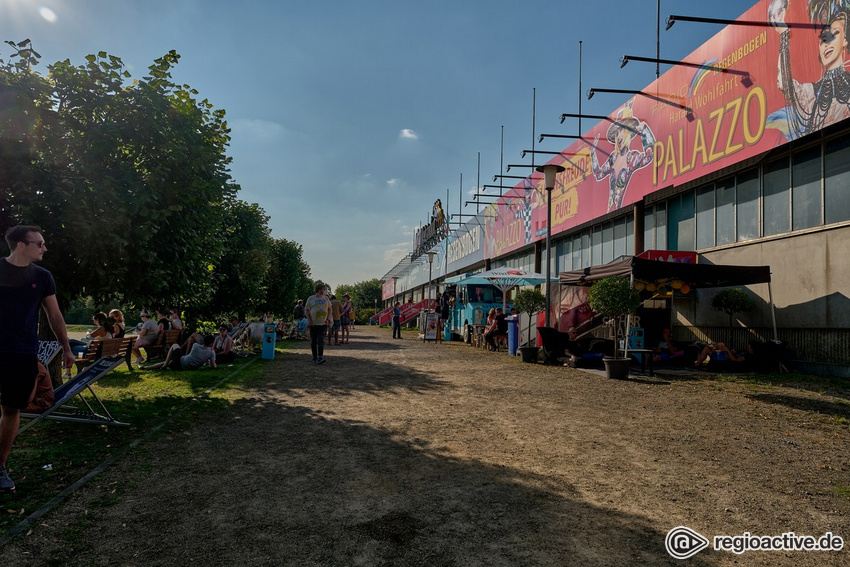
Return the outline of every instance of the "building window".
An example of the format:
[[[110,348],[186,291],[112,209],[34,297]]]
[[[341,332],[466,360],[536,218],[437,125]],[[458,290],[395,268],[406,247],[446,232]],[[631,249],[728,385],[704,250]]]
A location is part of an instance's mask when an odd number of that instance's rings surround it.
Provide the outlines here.
[[[759,174],[757,169],[753,169],[737,176],[736,201],[737,241],[744,241],[759,238]]]
[[[582,234],[581,254],[582,260],[581,267],[583,268],[588,267],[592,265],[591,260],[591,239],[590,232],[586,232]]]
[[[668,249],[666,244],[668,235],[667,226],[667,212],[666,203],[658,203],[655,208],[655,222],[656,228],[655,245],[655,249],[664,250]]]
[[[625,249],[623,253],[626,255],[632,255],[635,251],[635,244],[634,231],[635,227],[634,216],[632,215],[626,218],[625,229]],[[615,239],[616,237],[616,231],[615,233]]]
[[[795,153],[793,157],[792,176],[793,185],[792,192],[792,230],[800,230],[821,225],[822,205],[821,181],[822,177],[821,166],[821,146],[819,145]]]
[[[765,165],[763,177],[763,221],[764,225],[763,236],[769,236],[790,231],[790,191],[788,158],[785,157]]]
[[[600,224],[592,228],[591,258],[591,265],[600,265],[604,263],[602,259],[602,228]]]
[[[710,186],[699,189],[696,194],[696,249],[703,249],[715,246],[715,190],[713,185]]]
[[[850,220],[850,169],[850,137],[844,136],[840,138],[832,140],[826,143],[824,161],[825,221],[828,224]]]
[[[627,228],[626,217],[622,217],[614,222],[613,231],[613,259],[627,254],[626,238]]]
[[[735,196],[736,190],[734,178],[730,177],[717,183],[715,197],[716,202],[715,215],[715,228],[716,244],[721,245],[735,243]]]
[[[655,227],[655,211],[653,207],[647,207],[644,211],[644,248],[647,250],[651,250],[656,248],[655,239],[656,232]]]
[[[572,252],[572,270],[583,268],[582,259],[582,238],[580,234],[573,237]]]
[[[667,241],[669,250],[694,250],[695,240],[694,212],[695,200],[694,192],[686,192],[679,197],[669,200],[669,219]]]
[[[602,230],[602,263],[608,263],[612,261],[614,257],[614,228],[613,223],[609,222],[603,225]]]

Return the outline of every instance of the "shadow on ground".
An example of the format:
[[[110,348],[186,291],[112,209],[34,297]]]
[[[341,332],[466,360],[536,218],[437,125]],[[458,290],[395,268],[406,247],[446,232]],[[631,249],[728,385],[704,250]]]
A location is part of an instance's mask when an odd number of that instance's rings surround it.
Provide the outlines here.
[[[429,566],[514,565],[679,565],[664,549],[664,536],[648,517],[619,510],[617,501],[608,508],[583,501],[568,477],[535,474],[489,462],[460,458],[458,453],[424,438],[406,438],[399,430],[338,417],[321,407],[319,394],[338,396],[427,392],[452,385],[404,365],[347,357],[342,349],[328,355],[328,364],[313,365],[308,350],[296,349],[270,364],[265,380],[252,385],[251,396],[220,407],[216,413],[184,431],[175,431],[143,446],[39,526],[35,537],[19,538],[2,549],[0,561],[10,565],[110,565],[120,562],[137,565],[172,565],[176,564]],[[704,551],[687,562],[695,567],[714,564],[712,552]],[[98,499],[116,487],[120,494],[106,505],[97,506]],[[394,348],[366,341],[357,348]],[[356,364],[359,372],[345,372]]]
[[[816,412],[821,414],[850,420],[850,403],[842,403],[824,400],[785,395],[767,394],[753,394],[746,396],[750,399],[767,403],[782,405],[808,412]]]
[[[504,565],[676,565],[664,548],[665,534],[654,529],[646,518],[594,506],[580,500],[568,481],[526,474],[501,466],[445,456],[423,442],[401,442],[392,433],[357,422],[330,418],[304,406],[286,407],[263,398],[240,400],[216,419],[198,425],[190,434],[175,434],[148,448],[143,458],[148,470],[156,470],[156,483],[144,483],[126,493],[120,503],[97,512],[83,534],[75,530],[81,549],[70,558],[60,542],[24,539],[8,545],[0,560],[26,566],[59,559],[66,565],[100,565],[131,556],[134,564],[159,565],[187,564],[296,565],[420,565],[439,566]],[[127,462],[101,482],[122,478],[138,464]],[[709,555],[692,557],[690,565],[708,565]]]

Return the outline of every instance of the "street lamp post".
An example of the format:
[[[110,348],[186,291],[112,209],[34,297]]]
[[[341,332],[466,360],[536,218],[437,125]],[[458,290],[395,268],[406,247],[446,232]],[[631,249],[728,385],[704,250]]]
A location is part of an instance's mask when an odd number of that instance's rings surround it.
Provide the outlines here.
[[[547,212],[546,255],[546,268],[545,272],[546,282],[546,297],[545,326],[550,328],[551,294],[551,224],[552,192],[554,187],[557,174],[565,170],[564,166],[552,164],[547,164],[536,168],[538,172],[544,173],[544,187],[547,193]],[[549,364],[548,356],[543,363]]]
[[[434,258],[437,254],[436,252],[430,251],[426,253],[428,254],[429,271],[429,275],[428,294],[426,308],[425,313],[429,313],[431,310],[431,302],[432,280],[432,267]],[[427,340],[426,339],[427,333],[427,316],[425,322],[422,326],[423,332],[423,341]]]
[[[427,305],[429,312],[431,309],[431,303],[432,281],[432,267],[434,258],[437,254],[436,252],[431,251],[427,252],[428,257],[429,269],[428,299],[428,303]]]

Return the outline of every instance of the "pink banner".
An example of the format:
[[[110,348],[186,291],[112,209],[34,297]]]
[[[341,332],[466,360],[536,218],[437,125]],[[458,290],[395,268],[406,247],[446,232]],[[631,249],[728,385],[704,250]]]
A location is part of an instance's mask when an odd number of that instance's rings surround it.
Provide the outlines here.
[[[383,283],[382,288],[382,300],[386,300],[394,297],[395,293],[395,286],[396,280],[392,278]]]
[[[562,165],[566,170],[558,175],[552,195],[552,234],[557,234],[631,204],[660,189],[692,181],[850,117],[850,74],[844,69],[846,2],[825,0],[789,0],[787,10],[783,9],[784,0],[774,1],[762,0],[740,17],[739,21],[774,22],[774,28],[745,25],[728,26],[682,61],[694,66],[677,65],[596,125],[549,163]],[[486,210],[485,255],[496,257],[546,237],[546,197],[541,174],[535,173]]]

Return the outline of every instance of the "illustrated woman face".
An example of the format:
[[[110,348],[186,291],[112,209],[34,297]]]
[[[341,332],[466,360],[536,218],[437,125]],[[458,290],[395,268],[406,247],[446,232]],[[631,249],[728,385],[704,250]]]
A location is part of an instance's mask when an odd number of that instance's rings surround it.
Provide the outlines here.
[[[847,41],[845,37],[845,19],[841,18],[832,22],[821,31],[819,47],[819,54],[821,62],[826,70],[829,70],[841,67],[844,62],[844,51],[847,47]]]
[[[615,145],[618,153],[622,153],[628,149],[632,139],[632,133],[628,130],[624,128],[620,128],[616,134],[615,141]]]

